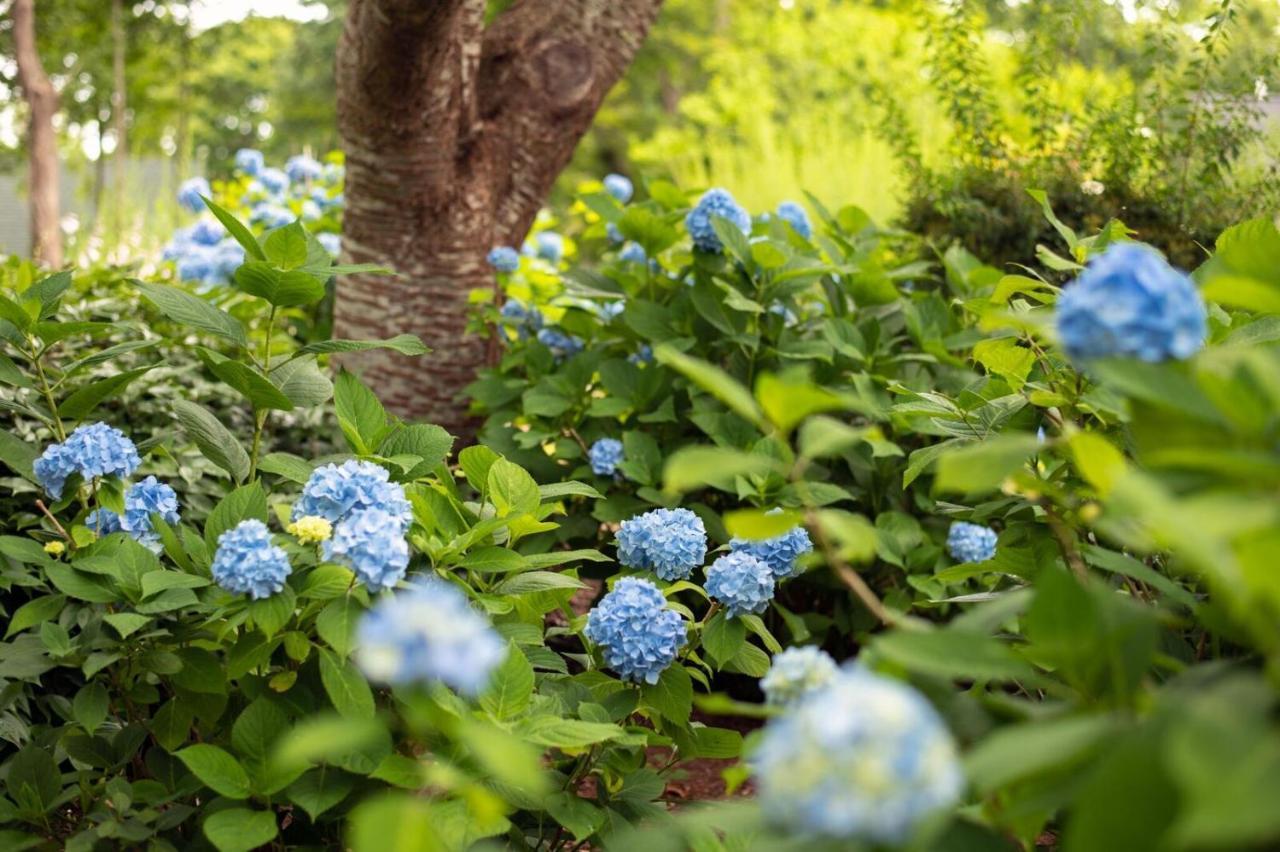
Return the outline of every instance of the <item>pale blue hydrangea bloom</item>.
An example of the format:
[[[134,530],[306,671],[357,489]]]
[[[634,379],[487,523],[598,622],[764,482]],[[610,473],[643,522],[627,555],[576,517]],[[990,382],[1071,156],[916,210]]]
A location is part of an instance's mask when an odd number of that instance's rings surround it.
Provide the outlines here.
[[[612,222],[606,223],[606,233],[608,241],[613,244],[620,244],[624,242],[625,238],[618,226]]]
[[[86,527],[100,537],[104,537],[122,531],[120,516],[110,508],[102,507],[91,511],[86,517],[84,523]]]
[[[660,508],[622,522],[617,535],[618,559],[625,567],[654,571],[662,580],[671,581],[687,578],[705,560],[707,544],[705,527],[701,519],[691,511],[683,508],[672,509]]]
[[[625,262],[643,264],[647,262],[648,258],[647,254],[642,246],[634,242],[628,242],[622,249],[619,254],[619,259]]]
[[[313,222],[321,218],[323,214],[320,206],[313,200],[308,198],[302,202],[299,215],[303,222]]]
[[[544,319],[541,313],[535,308],[527,306],[518,299],[508,298],[503,304],[500,313],[506,323],[514,328],[519,339],[526,339],[531,333],[535,333],[543,327]]]
[[[305,154],[301,154],[291,157],[286,161],[285,172],[291,182],[304,182],[319,178],[322,172],[322,165],[315,159]]]
[[[589,614],[584,634],[590,641],[601,647],[604,661],[623,678],[637,682],[656,683],[664,670],[672,663],[687,640],[685,625],[679,614],[668,607],[665,599],[654,583],[636,577],[622,577]]]
[[[221,534],[211,568],[213,579],[224,589],[235,594],[248,594],[255,600],[269,597],[283,589],[291,568],[285,551],[272,543],[270,532],[264,523],[255,519],[240,521],[236,527]]]
[[[409,561],[409,552],[401,519],[379,508],[366,508],[348,513],[334,528],[332,537],[323,544],[324,559],[349,566],[370,591],[376,592],[394,587],[405,575]]]
[[[128,477],[142,462],[132,441],[119,430],[100,422],[78,426],[63,443],[49,445],[33,465],[37,481],[53,499],[60,499],[67,479],[77,472],[86,481],[102,477]]]
[[[272,195],[280,195],[289,187],[289,176],[282,170],[275,168],[262,168],[256,176],[256,180],[265,191]]]
[[[753,540],[735,538],[730,541],[731,551],[747,553],[758,558],[768,565],[776,580],[781,580],[792,576],[798,572],[798,557],[813,550],[812,540],[803,526],[796,526],[781,535],[767,539]]]
[[[237,169],[246,175],[253,177],[258,175],[265,165],[265,158],[261,151],[249,148],[240,148],[235,155],[235,164]]]
[[[968,522],[958,521],[952,524],[948,532],[947,547],[953,558],[962,563],[973,563],[982,562],[992,559],[996,552],[997,534],[989,528]]]
[[[221,242],[227,235],[226,229],[217,220],[206,216],[199,219],[186,229],[179,229],[179,232],[185,232],[186,237],[193,243],[206,246],[214,246]]]
[[[542,231],[535,235],[535,252],[536,256],[552,264],[558,264],[564,255],[564,241],[561,235],[552,231]]]
[[[620,174],[613,173],[606,176],[603,181],[603,185],[606,192],[622,204],[627,204],[633,196],[634,188],[632,181],[628,178]]]
[[[923,819],[957,803],[965,782],[950,733],[930,704],[917,691],[898,681],[858,668],[845,668],[827,686],[807,694],[794,708],[768,723],[751,763],[766,817],[790,832],[887,844],[905,843]]]
[[[775,580],[770,568],[764,561],[744,552],[732,552],[717,558],[707,570],[705,588],[709,596],[718,601],[725,607],[726,617],[731,618],[750,613],[759,614],[765,610],[775,591]]]
[[[830,683],[836,676],[839,669],[833,658],[817,646],[800,646],[788,648],[774,656],[769,670],[759,683],[765,694],[767,703],[772,706],[791,707],[807,694]]]
[[[280,204],[266,201],[255,204],[250,211],[250,223],[259,224],[268,229],[273,229],[287,225],[294,221],[294,216],[288,208]]]
[[[206,208],[202,197],[211,197],[212,193],[211,187],[207,179],[203,177],[192,177],[181,184],[177,193],[177,199],[180,206],[192,212],[199,213]]]
[[[476,695],[487,685],[492,672],[505,658],[509,648],[486,619],[472,608],[463,594],[454,587],[437,580],[425,580],[390,597],[383,598],[364,617],[358,626],[356,660],[371,680],[396,684],[440,681],[466,695]]]
[[[1117,356],[1133,357],[1150,362],[1189,358],[1203,346],[1207,331],[1206,305],[1195,285],[1187,275],[1169,265],[1155,249],[1139,243],[1117,243],[1089,261],[1087,268],[1059,295],[1054,313],[1058,334],[1070,358],[1078,361]]]
[[[510,273],[515,271],[519,268],[520,258],[515,249],[508,246],[498,246],[491,249],[486,257],[487,262],[498,272]]]
[[[600,303],[590,302],[591,305],[602,319],[606,321],[611,320],[620,316],[625,312],[626,306],[626,298],[617,299]]]
[[[592,471],[597,475],[604,476],[613,476],[617,470],[617,466],[624,460],[624,449],[621,441],[614,438],[601,438],[594,442],[589,449],[588,457]]]
[[[390,481],[388,471],[372,462],[350,459],[340,464],[328,464],[315,469],[309,478],[300,497],[293,506],[291,517],[294,521],[307,516],[319,516],[335,525],[349,514],[361,510],[374,508],[382,510],[396,519],[401,536],[405,534],[412,522],[412,509],[401,485]]]
[[[807,213],[803,207],[797,203],[790,201],[785,201],[778,205],[777,212],[779,218],[791,225],[798,235],[807,239],[812,236],[812,226]]]
[[[329,255],[336,259],[340,255],[341,249],[341,238],[339,234],[325,232],[316,235],[317,240]]]
[[[641,344],[637,351],[628,356],[627,360],[631,363],[639,365],[651,363],[654,361],[654,357],[652,347],[647,344]]]
[[[537,340],[549,349],[558,361],[581,352],[584,347],[583,341],[577,337],[569,335],[556,328],[543,328],[537,332]]]
[[[727,190],[720,188],[712,188],[705,193],[694,208],[690,210],[685,219],[686,228],[696,248],[704,251],[720,253],[723,248],[719,236],[715,233],[712,222],[712,216],[723,217],[739,228],[745,234],[749,234],[751,227],[751,218],[749,213],[737,203]]]
[[[179,503],[176,493],[169,485],[159,482],[155,476],[149,476],[130,487],[125,496],[125,513],[119,520],[120,527],[138,541],[149,545],[159,543],[159,537],[152,527],[151,515],[158,514],[170,527],[180,523]]]

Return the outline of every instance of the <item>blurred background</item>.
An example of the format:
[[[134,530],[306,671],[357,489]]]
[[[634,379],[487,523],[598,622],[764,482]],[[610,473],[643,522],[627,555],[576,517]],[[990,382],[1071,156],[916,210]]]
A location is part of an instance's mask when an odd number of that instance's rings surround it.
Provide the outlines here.
[[[613,92],[560,184],[560,201],[580,182],[611,171],[673,179],[686,189],[723,184],[752,210],[810,194],[833,209],[856,203],[875,219],[932,234],[951,234],[989,260],[1027,258],[1047,227],[1027,188],[1044,188],[1062,217],[1085,227],[1115,215],[1181,260],[1242,216],[1276,206],[1279,109],[1280,0],[1177,2],[1173,0],[952,0],[669,0],[634,66]],[[258,147],[273,161],[304,151],[319,156],[335,148],[333,59],[344,16],[344,0],[38,0],[40,54],[61,98],[56,122],[63,167],[63,226],[73,247],[89,239],[122,257],[158,246],[180,221],[173,190],[185,176],[227,174],[237,148]],[[17,94],[8,5],[0,2],[0,252],[28,252],[23,141],[25,106]]]

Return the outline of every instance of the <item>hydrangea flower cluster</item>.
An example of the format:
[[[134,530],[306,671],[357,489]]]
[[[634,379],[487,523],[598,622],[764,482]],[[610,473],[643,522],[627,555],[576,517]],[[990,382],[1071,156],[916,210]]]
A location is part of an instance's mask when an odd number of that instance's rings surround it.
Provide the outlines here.
[[[788,648],[774,656],[769,670],[761,680],[760,685],[765,694],[767,703],[772,706],[789,707],[794,705],[807,694],[828,684],[835,678],[839,670],[837,664],[827,653],[817,646],[797,646]]]
[[[122,531],[122,528],[119,515],[114,511],[105,507],[100,507],[89,513],[85,519],[85,526],[101,538]]]
[[[1139,243],[1117,243],[1092,260],[1078,278],[1061,292],[1054,311],[1058,334],[1069,356],[1079,362],[1114,356],[1134,357],[1149,362],[1189,358],[1203,346],[1207,331],[1207,311],[1199,291],[1187,275],[1169,265],[1155,249]]]
[[[600,476],[613,476],[617,470],[617,466],[624,460],[624,449],[623,444],[620,440],[612,438],[601,438],[594,442],[589,449],[588,458],[593,473]]]
[[[995,556],[997,539],[996,533],[988,527],[961,521],[952,523],[948,533],[947,548],[953,558],[962,563],[977,563],[989,560]]]
[[[486,256],[486,260],[497,272],[509,273],[514,272],[519,268],[520,256],[516,250],[508,246],[498,246],[491,249]]]
[[[207,179],[203,177],[193,177],[183,182],[178,189],[177,196],[178,203],[186,210],[197,213],[206,209],[202,197],[210,197],[212,193],[211,187]]]
[[[806,210],[796,202],[784,201],[777,207],[777,214],[779,218],[791,225],[798,235],[806,239],[812,237],[812,226]]]
[[[350,459],[340,464],[328,464],[315,469],[305,485],[301,496],[292,508],[291,520],[296,521],[303,517],[314,516],[322,518],[335,525],[350,513],[373,508],[380,509],[396,519],[399,534],[403,535],[412,523],[412,510],[401,485],[391,482],[387,470],[371,462]]]
[[[255,203],[250,211],[249,220],[251,224],[260,225],[268,230],[285,226],[294,221],[293,213],[286,206],[274,201],[264,199]]]
[[[798,557],[813,550],[813,546],[807,530],[802,526],[796,526],[782,535],[766,539],[754,540],[735,538],[730,541],[730,550],[752,555],[766,563],[777,581],[793,576],[798,570]]]
[[[394,587],[405,575],[409,562],[409,550],[401,523],[401,519],[379,508],[368,508],[350,513],[334,527],[331,538],[324,542],[323,553],[325,559],[349,566],[370,591],[375,592]]]
[[[624,175],[613,173],[606,176],[603,181],[605,191],[623,205],[627,204],[633,196],[634,188],[632,181]]]
[[[557,360],[562,360],[577,354],[583,350],[584,344],[580,338],[567,334],[556,328],[543,328],[538,331],[536,336],[537,340],[549,349]]]
[[[256,149],[242,148],[237,151],[234,157],[236,169],[247,176],[256,177],[265,166],[265,158],[262,152]]]
[[[623,243],[625,238],[619,227],[613,222],[606,223],[606,235],[609,242],[615,245]]]
[[[767,725],[752,764],[763,810],[770,820],[797,833],[898,845],[909,838],[922,819],[957,802],[965,784],[953,740],[938,714],[918,692],[898,681],[858,668],[841,670],[829,685],[807,694],[793,709]]]
[[[286,162],[284,170],[290,181],[299,182],[311,181],[320,178],[322,171],[322,165],[315,159],[305,154],[291,156]]]
[[[167,525],[173,526],[179,523],[180,518],[178,497],[173,488],[157,480],[155,476],[149,476],[130,487],[126,493],[124,503],[125,513],[118,521],[119,527],[143,544],[157,545],[160,537],[153,529],[151,515],[159,515]]]
[[[506,323],[513,327],[519,339],[526,339],[531,333],[535,333],[542,328],[544,320],[542,314],[535,308],[526,305],[518,299],[508,298],[500,310],[500,314]]]
[[[554,265],[560,262],[564,254],[564,238],[559,234],[552,231],[541,231],[535,235],[532,246],[527,248],[533,255]]]
[[[261,168],[255,176],[257,185],[256,187],[251,186],[251,191],[260,190],[274,196],[282,196],[288,188],[290,183],[288,174],[283,170],[276,168]]]
[[[341,254],[341,239],[340,235],[334,233],[324,232],[316,235],[316,239],[326,251],[335,259]]]
[[[221,534],[211,569],[214,580],[223,588],[235,594],[248,594],[255,600],[265,598],[281,591],[292,570],[285,551],[272,543],[270,532],[264,523],[255,519],[240,521],[237,526]]]
[[[745,552],[732,552],[717,559],[707,568],[705,588],[708,594],[725,607],[726,617],[731,618],[750,613],[762,613],[774,595],[775,581],[769,566],[761,560]]]
[[[162,252],[163,259],[176,261],[179,279],[186,281],[197,282],[211,286],[224,285],[230,281],[235,271],[244,261],[244,250],[234,239],[228,236],[221,224],[208,217],[202,217],[190,226],[176,230]]]
[[[380,600],[359,623],[356,660],[370,679],[395,684],[440,681],[467,695],[476,695],[486,686],[493,670],[506,656],[508,647],[485,618],[474,610],[459,590],[436,579],[418,583],[394,596]]]
[[[705,526],[700,518],[690,510],[681,508],[671,509],[660,508],[622,522],[617,535],[618,561],[625,566],[643,570],[653,570],[662,580],[671,581],[687,578],[705,560],[707,545]]]
[[[672,663],[687,640],[684,622],[678,613],[668,607],[665,599],[654,583],[634,577],[622,577],[589,614],[584,636],[601,647],[606,664],[624,678],[635,682],[656,683],[664,670]]]
[[[705,193],[694,208],[690,210],[685,219],[686,228],[696,248],[704,251],[718,253],[724,249],[711,221],[714,216],[720,216],[730,221],[746,235],[751,231],[751,218],[749,213],[739,205],[727,190],[720,188],[712,188]]]
[[[133,442],[119,430],[104,423],[96,422],[78,427],[63,442],[50,445],[34,463],[34,472],[39,483],[53,499],[60,499],[67,479],[77,473],[86,481],[102,477],[128,477],[142,463]]]
[[[619,253],[619,259],[625,262],[643,264],[648,261],[648,257],[643,247],[637,243],[633,242],[627,242]]]

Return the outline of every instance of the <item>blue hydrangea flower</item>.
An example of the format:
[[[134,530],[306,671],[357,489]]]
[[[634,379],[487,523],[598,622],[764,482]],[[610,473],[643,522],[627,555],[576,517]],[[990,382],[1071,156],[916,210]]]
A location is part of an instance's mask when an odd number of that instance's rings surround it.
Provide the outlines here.
[[[507,246],[499,246],[491,249],[486,257],[487,262],[498,272],[510,273],[519,269],[520,257],[514,248]]]
[[[947,541],[947,547],[953,558],[962,563],[977,563],[992,559],[996,552],[997,534],[989,528],[968,522],[957,521],[952,524],[949,530]]]
[[[596,475],[605,476],[614,476],[618,465],[624,460],[624,451],[622,441],[612,438],[601,438],[591,445],[588,455],[591,468]]]
[[[764,561],[744,552],[732,552],[718,558],[707,570],[705,588],[708,594],[725,607],[726,616],[731,618],[750,613],[758,614],[764,611],[774,594],[775,580],[770,568]]]
[[[268,229],[273,229],[285,226],[294,221],[294,216],[288,208],[280,204],[269,202],[259,202],[250,209],[250,223],[259,224]]]
[[[613,173],[606,176],[603,181],[604,190],[620,203],[626,205],[633,196],[634,188],[632,181],[628,178],[620,174]]]
[[[340,235],[326,232],[315,235],[317,240],[327,252],[335,259],[340,255],[341,249],[341,239]]]
[[[738,204],[727,190],[720,188],[712,188],[705,193],[694,208],[690,210],[685,219],[686,228],[696,248],[704,251],[719,253],[724,248],[712,225],[712,216],[719,216],[729,220],[745,234],[749,234],[751,227],[751,218],[748,212]]]
[[[508,298],[503,304],[500,313],[506,323],[512,326],[516,332],[519,339],[525,339],[531,334],[542,328],[544,319],[540,311],[535,308],[527,306],[518,299]]]
[[[625,238],[618,226],[612,222],[606,223],[606,233],[608,241],[612,244],[620,244],[624,242]]]
[[[226,230],[219,222],[209,217],[202,217],[185,230],[185,236],[192,242],[199,245],[212,246],[216,245],[226,237]]]
[[[558,329],[552,328],[543,328],[537,332],[537,340],[551,350],[557,361],[566,358],[581,352],[584,347],[583,341],[575,336],[568,335]]]
[[[322,165],[315,159],[305,154],[300,154],[289,158],[286,162],[285,173],[291,182],[305,182],[319,178],[322,172]]]
[[[561,235],[552,231],[542,231],[535,235],[535,252],[536,256],[552,264],[558,264],[564,255],[564,241]]]
[[[220,282],[225,282],[230,280],[238,267],[245,262],[245,253],[244,248],[232,238],[226,238],[213,247],[212,258],[213,270]]]
[[[784,201],[778,206],[777,211],[779,218],[791,225],[798,235],[807,239],[812,236],[812,226],[806,210],[796,202]]]
[[[637,243],[632,242],[628,242],[622,249],[619,254],[619,259],[625,262],[643,264],[647,262],[648,258],[647,254],[642,246]]]
[[[400,484],[389,482],[389,472],[375,463],[351,459],[340,464],[328,464],[314,470],[292,510],[291,519],[295,521],[306,516],[322,517],[336,525],[350,513],[367,509],[379,509],[393,517],[399,526],[400,535],[404,536],[412,522],[412,509]]]
[[[683,508],[671,509],[659,508],[623,522],[617,534],[618,559],[626,567],[654,571],[662,580],[671,581],[687,578],[705,560],[707,544],[705,527],[701,519],[691,511]]]
[[[284,171],[274,168],[262,168],[257,175],[256,180],[268,194],[279,196],[289,187],[289,177]]]
[[[285,551],[272,543],[270,532],[264,523],[255,519],[240,521],[236,527],[221,534],[211,568],[213,579],[223,588],[235,594],[249,594],[254,600],[265,598],[281,591],[292,569]]]
[[[611,320],[620,316],[624,313],[626,306],[626,299],[616,299],[607,302],[599,303],[592,302],[591,304],[601,318],[606,321]]]
[[[486,619],[472,608],[463,594],[454,587],[437,580],[426,580],[379,602],[364,616],[358,627],[356,657],[358,663],[368,677],[376,681],[398,684],[440,681],[467,695],[476,695],[487,685],[492,672],[505,658],[509,648]]]
[[[304,222],[313,222],[321,218],[323,213],[319,205],[313,200],[308,198],[302,201],[299,216]]]
[[[345,176],[345,166],[337,163],[326,163],[323,168],[322,175],[322,179],[328,183],[335,184],[343,180]]]
[[[405,575],[409,561],[409,552],[401,519],[379,508],[368,508],[352,512],[336,525],[331,538],[323,543],[323,558],[349,566],[361,581],[373,592],[394,587]]]
[[[216,268],[213,262],[212,255],[210,251],[191,250],[177,260],[177,273],[180,280],[191,282],[204,282],[213,276]]]
[[[159,538],[152,525],[151,516],[158,513],[169,526],[177,525],[180,521],[179,504],[176,493],[169,485],[159,482],[155,476],[150,476],[130,486],[125,496],[125,514],[119,521],[121,528],[143,544],[158,544]]]
[[[100,422],[78,426],[63,443],[50,445],[34,463],[34,470],[37,480],[49,495],[60,500],[66,480],[77,472],[86,481],[102,477],[128,477],[142,462],[132,441],[119,430]]]
[[[584,634],[590,641],[600,646],[605,662],[623,678],[637,682],[656,683],[664,670],[672,663],[687,640],[685,625],[679,614],[668,607],[665,598],[653,583],[636,577],[622,577],[589,614]]]
[[[817,646],[799,646],[788,648],[774,656],[769,670],[760,682],[768,704],[777,707],[789,707],[794,705],[807,694],[828,684],[835,678],[839,670],[837,664],[827,653]]]
[[[122,531],[120,516],[110,508],[102,507],[91,511],[86,517],[84,523],[86,527],[92,531],[99,537],[104,537]]]
[[[211,197],[212,191],[208,180],[203,177],[195,177],[187,180],[181,184],[177,193],[177,199],[180,206],[192,212],[201,212],[206,208],[202,197]]]
[[[798,570],[798,557],[813,550],[813,544],[804,526],[796,526],[782,535],[771,538],[758,540],[750,540],[735,538],[730,541],[731,551],[746,553],[756,557],[768,565],[775,579],[780,580],[793,576]]]
[[[792,709],[767,724],[751,765],[759,788],[759,800],[767,818],[790,832],[895,845],[905,842],[923,819],[958,802],[965,782],[951,735],[931,705],[917,691],[898,681],[857,668],[841,670],[829,685],[809,693]]]
[[[249,148],[241,148],[236,152],[234,160],[236,168],[244,174],[252,177],[258,175],[265,163],[264,155],[261,151]]]
[[[653,363],[654,359],[652,348],[649,344],[641,344],[637,351],[628,356],[628,362],[639,365]]]
[[[1071,359],[1081,362],[1096,358],[1116,356],[1134,357],[1149,362],[1188,358],[1203,346],[1207,331],[1207,311],[1199,291],[1187,275],[1169,265],[1160,254],[1148,246],[1136,243],[1117,243],[1092,260],[1078,278],[1061,292],[1056,305],[1055,320],[1059,337]]]

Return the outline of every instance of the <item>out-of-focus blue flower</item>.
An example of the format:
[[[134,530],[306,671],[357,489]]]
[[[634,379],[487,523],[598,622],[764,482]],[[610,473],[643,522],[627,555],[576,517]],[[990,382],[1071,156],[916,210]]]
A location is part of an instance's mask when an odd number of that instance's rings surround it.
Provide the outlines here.
[[[262,168],[255,177],[265,191],[272,195],[280,196],[289,187],[289,177],[284,171],[274,168]]]
[[[294,216],[288,208],[280,204],[269,202],[259,202],[252,207],[250,213],[250,222],[254,224],[260,224],[267,229],[272,229],[285,226],[294,221]]]
[[[607,321],[619,317],[624,313],[626,306],[626,299],[616,299],[601,303],[591,303],[597,310],[600,317]]]
[[[957,802],[965,782],[950,733],[932,707],[918,692],[898,681],[857,668],[845,668],[827,686],[806,694],[794,708],[768,723],[752,762],[762,808],[769,820],[795,833],[889,844],[904,843],[924,818]]]
[[[961,521],[952,523],[948,533],[947,547],[953,558],[962,563],[977,563],[992,559],[996,552],[997,535],[994,531],[984,526]]]
[[[583,341],[575,336],[568,335],[556,328],[543,328],[537,332],[537,340],[549,349],[558,361],[570,357],[582,351],[584,347]]]
[[[99,538],[123,531],[119,515],[109,508],[101,507],[90,512],[86,517],[84,522],[85,526],[96,534]]]
[[[798,646],[788,648],[774,656],[769,670],[759,683],[769,705],[779,707],[789,707],[794,705],[807,694],[828,684],[836,677],[839,670],[837,664],[827,653],[817,646]]]
[[[127,477],[142,463],[133,442],[119,430],[100,422],[79,426],[61,443],[49,445],[33,465],[37,481],[53,499],[60,499],[67,479],[77,472],[86,481],[101,477]]]
[[[785,325],[789,327],[796,325],[799,319],[795,312],[781,302],[774,301],[768,308],[769,313],[782,317]]]
[[[619,253],[619,259],[625,262],[643,264],[647,262],[648,258],[647,254],[642,246],[634,242],[628,242]]]
[[[694,208],[690,210],[685,219],[686,228],[696,248],[704,251],[720,253],[723,249],[721,242],[713,227],[712,218],[718,216],[727,219],[745,234],[749,234],[751,227],[751,218],[748,212],[738,204],[727,190],[720,188],[712,188],[705,193]]]
[[[515,249],[508,246],[498,246],[491,249],[486,257],[487,262],[498,272],[510,273],[515,271],[519,268],[520,258],[519,254]]]
[[[806,210],[796,202],[784,201],[777,207],[777,213],[780,218],[792,226],[798,235],[807,239],[812,236],[812,226]]]
[[[319,205],[313,200],[309,198],[302,201],[299,217],[306,222],[313,222],[321,218],[323,213]]]
[[[322,172],[322,165],[315,159],[305,154],[300,154],[289,158],[286,162],[285,173],[290,181],[299,183],[314,180],[320,177]]]
[[[400,484],[389,481],[389,473],[383,468],[370,462],[351,459],[339,464],[329,464],[316,468],[309,478],[300,497],[293,506],[291,519],[295,521],[306,516],[319,516],[336,525],[350,513],[370,509],[380,509],[395,518],[402,536],[406,533],[412,522],[412,509]]]
[[[371,680],[396,684],[440,681],[467,695],[477,695],[487,684],[493,671],[505,658],[509,648],[486,619],[472,608],[463,594],[454,587],[437,580],[426,580],[377,603],[360,622],[357,634],[356,660]]]
[[[765,562],[769,567],[775,579],[780,580],[793,576],[798,570],[798,557],[812,551],[813,544],[804,526],[796,526],[781,535],[767,539],[753,540],[735,538],[730,541],[730,547],[733,552],[747,553]]]
[[[405,539],[402,519],[378,508],[365,508],[348,514],[335,527],[331,538],[323,543],[324,557],[328,560],[347,565],[370,590],[376,592],[393,587],[404,577],[409,561],[408,545]]]
[[[514,328],[519,339],[525,339],[531,334],[542,328],[544,319],[541,313],[535,308],[527,306],[518,299],[508,298],[500,310],[500,314],[506,323]]]
[[[774,577],[769,567],[764,561],[744,552],[732,552],[717,558],[707,570],[705,587],[708,594],[725,607],[726,617],[735,617],[745,614],[763,612],[774,595],[775,585]]]
[[[624,449],[621,441],[613,438],[600,438],[591,445],[588,455],[591,468],[596,475],[605,476],[613,476],[624,457]]]
[[[1169,265],[1160,254],[1150,247],[1139,243],[1117,243],[1092,260],[1078,278],[1061,292],[1054,311],[1059,336],[1070,358],[1082,362],[1101,357],[1124,356],[1151,362],[1188,358],[1202,348],[1207,332],[1207,313],[1203,299],[1190,277]]]
[[[151,518],[153,514],[159,515],[171,527],[180,522],[179,505],[176,493],[169,485],[159,482],[155,476],[149,476],[130,487],[125,496],[125,512],[119,522],[121,528],[143,544],[157,544],[160,538],[153,528]]]
[[[652,348],[649,344],[641,344],[637,351],[628,356],[628,361],[638,365],[652,363],[654,359]]]
[[[616,245],[624,242],[625,238],[621,231],[615,223],[611,222],[606,224],[606,234],[609,242]]]
[[[244,263],[245,259],[244,248],[232,238],[228,237],[219,242],[213,249],[213,264],[219,278],[224,281],[230,280],[238,267]]]
[[[212,252],[206,247],[192,245],[188,251],[177,259],[177,273],[180,280],[192,282],[205,282],[215,274],[215,268]]]
[[[618,556],[619,562],[628,567],[654,571],[662,580],[671,581],[687,578],[705,560],[707,543],[705,527],[701,519],[691,511],[683,508],[672,509],[660,508],[622,522],[617,534]]]
[[[329,206],[331,202],[328,190],[322,186],[315,186],[311,191],[309,195],[310,200],[320,207],[325,208]]]
[[[249,594],[254,600],[265,598],[281,591],[292,569],[285,551],[272,543],[270,532],[264,523],[255,519],[247,519],[220,535],[211,570],[213,578],[221,587],[235,594]]]
[[[328,253],[336,259],[340,255],[341,249],[341,240],[340,235],[332,233],[324,232],[316,235],[317,240]]]
[[[614,173],[606,176],[603,181],[605,191],[620,203],[626,205],[633,196],[634,188],[632,181],[623,175]]]
[[[216,245],[227,236],[226,229],[217,221],[209,217],[201,217],[188,228],[184,229],[186,237],[192,242],[199,245],[210,246]]]
[[[322,174],[322,178],[326,183],[335,184],[341,182],[345,176],[345,166],[335,163],[326,163],[323,168]]]
[[[552,231],[542,231],[535,235],[535,252],[536,256],[552,264],[558,264],[564,255],[564,241],[561,235]]]
[[[206,208],[202,197],[211,197],[212,191],[208,180],[203,177],[194,177],[185,181],[180,185],[177,195],[177,200],[182,207],[192,212],[198,213]]]
[[[636,577],[622,577],[589,614],[584,636],[601,647],[605,662],[623,678],[637,682],[656,683],[664,670],[672,663],[687,640],[685,625],[679,614],[667,606],[665,598],[653,583]]]
[[[258,175],[266,163],[262,151],[249,148],[240,148],[235,155],[235,164],[237,169],[246,175],[253,177]]]

